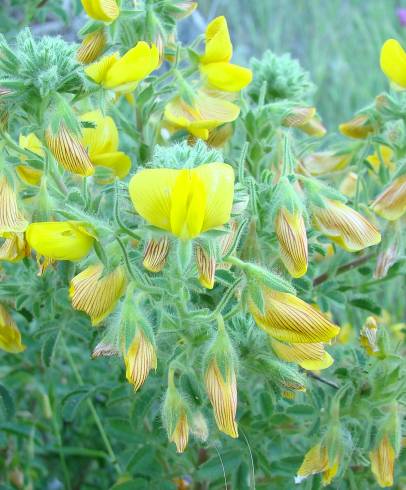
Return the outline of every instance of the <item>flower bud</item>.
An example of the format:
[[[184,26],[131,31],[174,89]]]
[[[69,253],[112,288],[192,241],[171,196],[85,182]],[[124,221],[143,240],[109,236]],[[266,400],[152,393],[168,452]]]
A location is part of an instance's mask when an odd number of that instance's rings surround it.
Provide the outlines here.
[[[376,321],[373,316],[369,316],[366,320],[361,330],[360,335],[360,344],[365,350],[369,356],[373,356],[377,354],[379,350],[377,343],[377,338],[378,326]]]
[[[350,120],[346,122],[339,125],[339,129],[341,133],[345,136],[357,139],[365,139],[369,134],[373,132],[375,128],[370,122],[368,116],[361,114],[354,117]]]
[[[342,181],[339,187],[339,191],[346,196],[350,198],[354,197],[355,196],[358,177],[356,173],[352,172],[349,172]]]
[[[19,353],[25,350],[26,346],[21,343],[21,335],[19,330],[16,324],[11,316],[7,310],[4,306],[0,304],[0,349],[1,349],[9,353]]]
[[[195,9],[197,8],[198,4],[198,2],[196,2],[188,0],[184,0],[184,1],[177,2],[175,6],[178,11],[174,14],[175,19],[180,20],[185,18],[192,14]]]
[[[206,419],[205,418],[201,412],[200,411],[195,413],[194,412],[192,419],[191,431],[195,437],[204,442],[207,441],[209,435],[209,431]]]
[[[24,233],[7,233],[3,235],[5,239],[3,243],[0,247],[0,260],[5,260],[11,262],[17,262],[30,255],[30,249],[24,237]]]
[[[7,178],[4,176],[0,176],[0,234],[8,232],[18,233],[22,232],[26,229],[28,224],[18,207],[17,196],[13,189],[8,182]]]
[[[50,129],[47,130],[45,136],[46,142],[50,150],[58,163],[69,172],[84,176],[89,176],[93,175],[95,171],[88,154],[78,137],[70,133],[64,125],[62,125],[55,136]]]
[[[314,117],[316,113],[316,109],[313,107],[293,107],[291,110],[282,122],[282,126],[299,128],[310,121]]]
[[[147,243],[145,248],[144,255],[143,265],[148,271],[156,273],[162,271],[165,265],[167,256],[169,252],[169,239],[165,236],[156,240],[151,238]]]
[[[110,271],[105,271],[103,265],[99,263],[88,267],[73,278],[70,285],[69,293],[72,303],[72,307],[77,310],[82,311],[89,315],[93,326],[99,325],[114,309],[125,289],[126,283],[126,278],[124,269],[121,265]]]
[[[208,289],[212,289],[214,285],[214,281],[216,268],[216,261],[214,255],[210,251],[206,251],[202,246],[196,245],[196,263],[199,275],[199,281],[203,287]]]
[[[406,210],[406,174],[403,174],[395,179],[374,201],[371,206],[375,213],[387,220],[392,221],[396,220],[402,217]]]
[[[388,246],[390,247],[380,251],[379,256],[378,254],[376,265],[373,277],[376,279],[381,279],[387,276],[387,274],[391,266],[395,264],[398,258],[399,248],[397,243],[393,243]]]
[[[180,393],[177,389],[174,382],[174,372],[172,368],[170,368],[168,376],[168,386],[163,407],[163,419],[164,425],[167,431],[169,440],[175,443],[178,453],[183,453],[188,443],[189,433],[188,412],[188,408],[185,401]]]
[[[157,360],[155,346],[147,336],[142,328],[137,328],[135,335],[125,356],[126,374],[126,378],[133,386],[136,392],[144,383],[151,369],[157,369]]]
[[[307,155],[303,160],[303,165],[310,174],[315,176],[322,175],[335,171],[341,170],[347,166],[351,160],[352,157],[352,153],[346,152],[345,153],[330,151],[323,151],[321,152],[317,152]]]
[[[86,35],[77,51],[76,57],[79,62],[83,64],[87,64],[91,63],[97,59],[103,52],[105,48],[106,44],[106,34],[103,28],[92,32]]]
[[[215,419],[219,430],[234,438],[238,437],[238,432],[237,425],[235,420],[237,407],[237,391],[236,376],[234,364],[234,352],[229,338],[224,327],[223,319],[219,318],[218,332],[216,337],[206,356],[205,365],[205,384],[209,399],[213,408]]]
[[[317,473],[322,473],[322,482],[323,486],[330,484],[338,471],[339,459],[337,458],[331,461],[328,454],[328,448],[322,443],[318,443],[307,452],[304,458],[303,462],[298,471],[295,480],[296,485],[306,478]]]
[[[313,137],[317,137],[319,138],[324,137],[327,132],[327,130],[322,123],[322,121],[316,116],[312,118],[307,122],[298,128],[308,135]]]
[[[359,213],[343,203],[337,200],[329,199],[324,200],[325,207],[321,207],[313,205],[312,207],[314,227],[340,246],[349,252],[356,252],[365,248],[378,244],[381,240],[381,235],[377,229]]]
[[[281,258],[290,275],[295,278],[303,276],[307,272],[308,258],[308,253],[306,229],[303,217],[299,212],[291,213],[283,206],[276,215],[275,226],[275,231],[279,242]]]

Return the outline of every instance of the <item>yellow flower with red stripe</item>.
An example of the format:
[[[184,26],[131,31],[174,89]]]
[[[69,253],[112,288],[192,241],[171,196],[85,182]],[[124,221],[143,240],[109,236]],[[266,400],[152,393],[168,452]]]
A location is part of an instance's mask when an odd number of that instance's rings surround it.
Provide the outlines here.
[[[21,335],[19,330],[15,322],[7,310],[4,306],[0,304],[0,349],[1,349],[9,353],[19,353],[25,350],[26,346],[22,344],[21,339]]]
[[[119,15],[120,11],[116,0],[81,0],[82,5],[88,16],[95,20],[104,22],[109,23],[115,20]]]
[[[385,219],[391,221],[399,219],[403,216],[406,210],[406,174],[404,174],[392,180],[394,181],[374,200],[371,206],[374,212]]]

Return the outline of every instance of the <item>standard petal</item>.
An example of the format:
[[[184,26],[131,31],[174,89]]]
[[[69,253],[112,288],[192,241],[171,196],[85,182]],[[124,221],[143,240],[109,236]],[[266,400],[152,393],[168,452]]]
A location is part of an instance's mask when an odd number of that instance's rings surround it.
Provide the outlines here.
[[[394,39],[388,39],[381,48],[380,61],[381,69],[389,79],[397,85],[403,88],[406,88],[406,53],[398,41]]]
[[[209,23],[206,29],[206,45],[204,54],[199,61],[204,64],[216,62],[229,62],[232,56],[233,49],[230,38],[228,29],[227,22],[224,16],[219,16]]]
[[[9,184],[6,177],[0,177],[0,233],[9,232],[22,232],[27,228],[28,224],[18,207],[17,196],[12,188]]]
[[[382,439],[377,447],[369,453],[371,464],[371,470],[375,477],[380,487],[390,487],[393,485],[394,463],[396,455],[395,451],[391,444],[387,435],[385,435]]]
[[[114,20],[118,17],[120,12],[117,4],[116,0],[81,0],[84,9],[88,15],[92,19],[104,22],[110,22]]]
[[[372,204],[372,208],[375,213],[390,221],[393,221],[401,218],[406,211],[406,173],[393,181],[375,200]]]
[[[114,175],[121,179],[125,178],[128,174],[131,168],[131,160],[129,156],[122,152],[115,151],[117,152],[106,153],[98,155],[91,159],[94,166],[100,166],[111,169]]]
[[[200,71],[207,80],[210,85],[220,90],[232,92],[238,92],[249,84],[252,80],[252,72],[250,69],[229,63],[223,62],[218,62],[204,65],[205,64],[200,65]]]
[[[205,186],[207,201],[204,218],[202,226],[202,232],[222,225],[229,221],[230,217],[234,194],[234,169],[228,164],[215,162],[199,166],[193,170],[203,182]]]
[[[104,116],[100,110],[89,112],[81,115],[80,120],[84,122],[90,122],[94,124],[95,128],[82,128],[82,145],[87,148],[91,161],[95,155],[96,156],[105,153],[114,152],[118,149],[119,137],[117,128],[113,119],[109,116]]]
[[[171,232],[171,196],[179,171],[172,169],[161,168],[159,169],[150,169],[142,170],[132,177],[129,186],[129,191],[135,210],[147,221],[154,226]]]
[[[100,59],[100,61],[93,63],[85,68],[85,74],[95,82],[99,84],[104,84],[105,79],[108,71],[119,59],[119,53],[115,53],[104,57]]]

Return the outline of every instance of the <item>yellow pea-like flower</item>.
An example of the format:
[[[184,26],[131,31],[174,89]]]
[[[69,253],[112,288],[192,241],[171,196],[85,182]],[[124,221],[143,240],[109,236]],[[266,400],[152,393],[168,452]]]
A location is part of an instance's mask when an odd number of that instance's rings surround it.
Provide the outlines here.
[[[280,342],[273,338],[271,342],[272,347],[279,358],[288,362],[296,363],[304,369],[309,370],[320,370],[328,368],[333,364],[334,360],[329,353],[325,351],[322,343],[294,343],[292,344]]]
[[[4,306],[0,304],[0,349],[1,349],[9,353],[19,353],[25,350],[26,347],[22,344],[21,339],[21,335],[19,330],[16,324],[11,316],[7,310]]]
[[[64,221],[62,222],[39,222],[30,224],[26,231],[26,238],[28,243],[38,254],[53,260],[68,260],[75,261],[84,258],[90,251],[96,238],[95,234],[91,227],[87,223],[78,221]]]
[[[70,285],[69,293],[72,303],[73,308],[80,311],[83,311],[90,316],[93,327],[99,325],[114,309],[117,303],[124,292],[126,284],[126,277],[123,267],[119,266],[110,272],[106,273],[102,264],[96,264],[88,267],[73,278]]]
[[[380,243],[381,239],[381,235],[375,227],[359,213],[343,203],[336,200],[326,199],[324,208],[312,206],[314,227],[332,240],[341,247],[349,252],[356,252],[363,249]]]
[[[337,457],[335,461],[329,461],[328,452],[327,448],[319,442],[307,452],[295,478],[295,482],[299,483],[304,479],[312,475],[320,473],[322,474],[322,486],[329,485],[338,471],[339,461]]]
[[[68,171],[83,176],[90,176],[94,174],[94,168],[89,158],[89,156],[78,136],[73,135],[63,124],[55,135],[49,128],[46,132],[45,136],[46,142],[51,152],[59,164]]]
[[[361,114],[354,117],[348,121],[343,123],[339,125],[339,131],[345,136],[357,139],[365,139],[370,133],[374,132],[375,129],[369,121],[367,115]]]
[[[308,172],[315,176],[322,175],[332,172],[336,171],[341,170],[347,166],[351,160],[352,156],[351,153],[347,153],[341,154],[331,151],[324,151],[320,152],[316,152],[306,156],[303,160],[303,164]]]
[[[380,65],[382,70],[389,79],[400,88],[406,88],[406,53],[398,41],[394,39],[388,39],[382,46],[380,57]]]
[[[155,347],[151,341],[142,329],[138,328],[127,352],[124,357],[126,369],[126,378],[133,386],[135,391],[141,388],[147,377],[151,369],[157,369],[157,359]]]
[[[124,93],[133,91],[141,80],[145,78],[160,65],[159,52],[155,44],[149,46],[146,42],[140,41],[137,45],[129,50],[121,57],[116,53],[102,58],[101,60],[90,65],[85,69],[85,73],[95,82],[102,85],[105,89],[110,89]]]
[[[27,227],[28,223],[19,209],[17,201],[17,195],[5,176],[0,176],[0,234],[11,232],[16,233],[23,232]]]
[[[371,470],[376,480],[380,487],[391,487],[393,484],[394,464],[396,457],[396,452],[390,441],[388,436],[384,435],[377,445],[369,454],[371,465]]]
[[[206,29],[206,42],[205,53],[200,59],[200,72],[207,80],[208,84],[216,89],[224,91],[237,92],[249,84],[252,79],[252,73],[249,69],[236,65],[230,63],[233,51],[227,24],[225,17],[221,16],[210,22]]]
[[[143,265],[148,271],[156,273],[162,271],[165,265],[167,256],[169,252],[169,241],[166,236],[158,239],[152,239],[148,241],[145,248],[144,255]]]
[[[25,136],[20,133],[19,140],[19,146],[24,149],[26,149],[36,154],[40,157],[43,158],[45,155],[44,149],[40,141],[34,133],[30,133]],[[43,172],[27,165],[19,165],[16,167],[16,171],[19,177],[26,183],[30,185],[39,185]],[[22,160],[25,160],[25,157],[22,157]]]
[[[230,368],[226,369],[224,377],[215,359],[212,359],[207,367],[205,375],[205,380],[206,390],[213,408],[216,422],[219,430],[233,438],[238,438],[238,433],[237,424],[235,420],[237,407],[237,391],[236,376],[234,370]]]
[[[310,343],[327,342],[338,334],[341,329],[332,323],[321,313],[313,307],[302,300],[291,294],[265,288],[263,289],[264,309],[262,313],[252,298],[249,298],[248,304],[249,310],[257,324],[268,334],[278,340],[291,343]]]
[[[77,51],[76,56],[77,60],[81,63],[86,65],[93,62],[101,55],[105,48],[107,40],[105,30],[102,28],[88,34],[84,38],[80,46]]]
[[[206,140],[209,138],[210,131],[226,123],[232,122],[238,118],[240,112],[240,108],[231,102],[218,98],[210,96],[202,92],[198,92],[193,105],[187,104],[180,96],[176,97],[166,105],[164,113],[165,119],[172,125],[174,130],[184,128],[194,136]]]
[[[392,221],[396,220],[402,217],[406,211],[406,174],[403,174],[395,179],[374,201],[371,206],[374,212],[387,220]]]
[[[3,235],[4,241],[0,247],[0,260],[5,260],[11,262],[17,262],[30,255],[30,250],[24,236],[24,233],[5,233]]]
[[[88,16],[95,20],[106,22],[111,22],[115,20],[119,15],[120,11],[118,6],[116,0],[81,0],[82,5]]]
[[[191,169],[174,169],[164,168],[143,170],[132,177],[129,186],[130,195],[136,211],[149,223],[159,228],[170,232],[182,239],[192,239],[204,232],[224,224],[229,220],[232,206],[234,191],[234,171],[230,165],[216,162],[202,165]]]
[[[277,214],[275,222],[275,230],[278,240],[280,248],[280,255],[282,260],[290,275],[295,278],[303,276],[307,272],[308,258],[308,251],[306,229],[302,214],[298,212],[294,213],[290,213],[286,208],[281,208]]]
[[[90,122],[94,124],[95,128],[83,128],[81,142],[88,152],[89,158],[93,166],[101,166],[111,169],[112,173],[121,179],[125,177],[129,172],[131,167],[131,161],[128,155],[118,150],[119,142],[119,137],[118,130],[113,119],[109,116],[104,116],[100,110],[89,112],[81,115],[80,120],[84,122]]]

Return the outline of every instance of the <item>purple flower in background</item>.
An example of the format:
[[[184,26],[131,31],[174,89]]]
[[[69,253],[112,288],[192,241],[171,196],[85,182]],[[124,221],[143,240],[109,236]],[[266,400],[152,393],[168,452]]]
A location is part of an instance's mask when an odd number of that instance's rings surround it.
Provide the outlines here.
[[[396,11],[397,16],[401,25],[405,27],[406,25],[406,8],[397,8]]]

